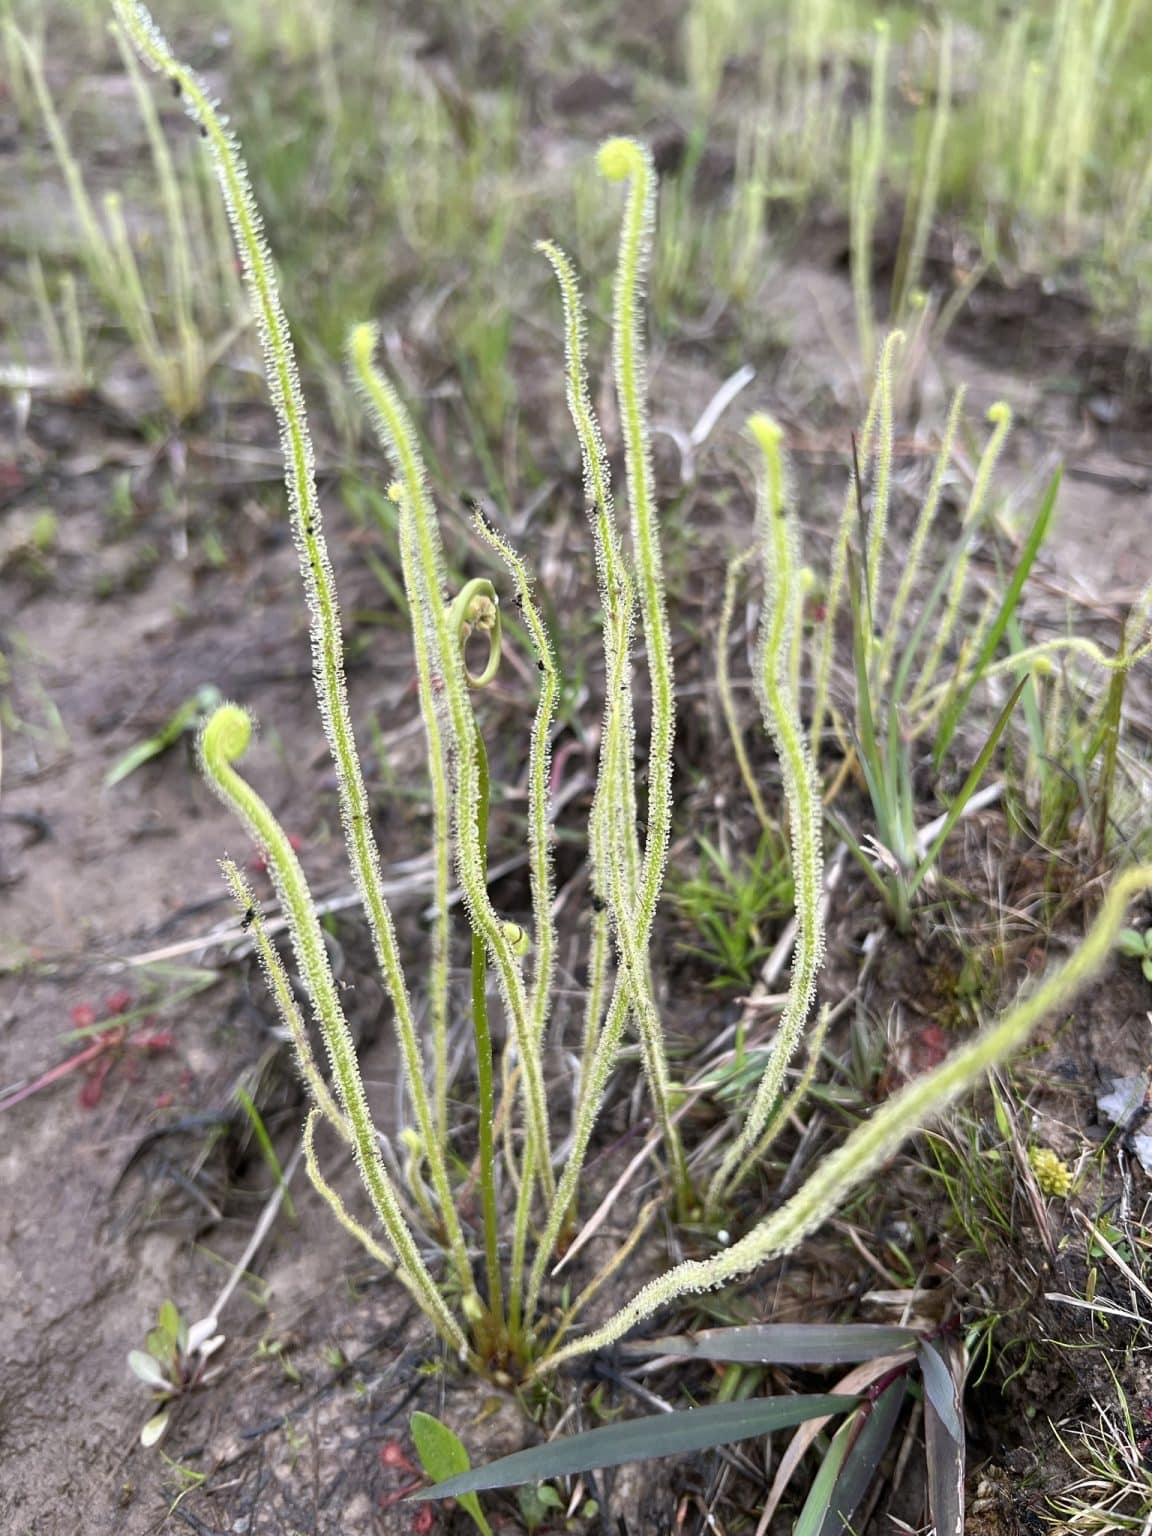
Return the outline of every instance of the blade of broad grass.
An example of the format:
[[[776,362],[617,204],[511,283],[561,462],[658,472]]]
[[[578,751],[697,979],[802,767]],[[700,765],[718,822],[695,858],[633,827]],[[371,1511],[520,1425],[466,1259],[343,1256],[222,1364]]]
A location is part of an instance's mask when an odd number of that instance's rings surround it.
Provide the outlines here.
[[[799,1427],[782,1454],[760,1516],[755,1536],[765,1536],[788,1486],[805,1455],[818,1438],[828,1419],[810,1420]],[[834,1393],[862,1393],[888,1377],[893,1371],[907,1366],[913,1358],[908,1351],[858,1364],[833,1385]]]
[[[1045,734],[1041,716],[1039,693],[1035,676],[1029,672],[1027,686],[1022,696],[1022,706],[1031,750],[1038,761],[1045,751]],[[1013,615],[1006,631],[1011,654],[1025,650],[1026,644],[1017,614]]]
[[[930,1406],[925,1407],[925,1427],[929,1514],[937,1536],[964,1536],[965,1524],[965,1454],[964,1443],[953,1440],[942,1427],[938,1417]]]
[[[1019,680],[1001,712],[982,750],[950,807],[943,825],[910,880],[908,894],[910,900],[935,863],[945,843],[979,784],[1013,713],[1016,705],[1029,680],[1029,674]]]
[[[410,1428],[422,1467],[427,1476],[441,1482],[468,1473],[471,1468],[469,1456],[461,1441],[449,1427],[433,1416],[417,1410],[411,1415]],[[471,1517],[483,1536],[492,1536],[492,1530],[483,1513],[476,1493],[464,1493],[458,1497],[461,1506]]]
[[[794,1536],[839,1536],[850,1529],[851,1518],[868,1489],[889,1443],[907,1392],[907,1378],[902,1376],[887,1387],[874,1402],[861,1406],[837,1433],[794,1529]]]
[[[925,1393],[948,1433],[953,1439],[960,1440],[963,1435],[957,1387],[951,1371],[939,1351],[931,1342],[925,1341],[917,1352],[923,1378]]]
[[[867,625],[867,635],[870,641],[873,633],[874,619],[872,609],[872,584],[873,574],[869,564],[870,544],[867,518],[864,507],[862,482],[857,440],[854,432],[851,441],[853,469],[853,485],[860,551],[859,560],[863,567],[863,603]],[[851,562],[856,558],[853,551],[849,550],[848,557]]]
[[[971,696],[986,667],[991,660],[1016,609],[1024,583],[1048,532],[1061,482],[1062,472],[1058,469],[1053,476],[1036,517],[1030,529],[995,619],[989,629],[972,667],[968,682],[953,698],[944,710],[933,755],[934,766],[938,768],[951,742]]]
[[[868,1324],[759,1324],[702,1330],[691,1333],[623,1344],[624,1354],[648,1357],[668,1355],[717,1361],[802,1366],[835,1365],[863,1361],[918,1347],[922,1336],[910,1328]]]
[[[965,1509],[964,1483],[965,1465],[965,1436],[961,1409],[962,1369],[959,1357],[949,1350],[947,1354],[926,1342],[919,1355],[925,1390],[924,1415],[929,1511],[937,1536],[963,1536]]]
[[[834,1436],[811,1485],[801,1514],[793,1528],[793,1536],[820,1536],[830,1511],[832,1498],[849,1449],[851,1432],[859,1427],[858,1413],[854,1415]]]
[[[1118,668],[1112,672],[1102,711],[1101,730],[1103,748],[1097,786],[1096,854],[1098,859],[1103,860],[1107,844],[1107,837],[1118,758],[1124,696],[1128,675],[1127,668]],[[1127,641],[1125,632],[1121,637],[1121,653],[1125,649]],[[1096,754],[1094,750],[1089,761],[1094,760]]]
[[[576,1436],[522,1451],[462,1474],[412,1496],[417,1501],[539,1481],[642,1460],[692,1453],[792,1427],[809,1419],[847,1412],[858,1404],[857,1396],[825,1394],[760,1398],[654,1415],[598,1428]]]
[[[897,836],[894,851],[903,870],[915,863],[917,855],[914,798],[909,747],[904,738],[897,709],[894,703],[889,707],[888,738],[887,744],[890,766],[890,783]]]

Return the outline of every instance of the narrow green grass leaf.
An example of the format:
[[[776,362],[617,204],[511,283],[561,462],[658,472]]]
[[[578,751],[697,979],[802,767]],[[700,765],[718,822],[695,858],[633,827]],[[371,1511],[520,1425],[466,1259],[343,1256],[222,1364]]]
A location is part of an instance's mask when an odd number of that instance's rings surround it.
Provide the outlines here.
[[[962,814],[965,806],[977,788],[984,774],[1022,693],[1029,680],[1027,675],[1020,679],[1001,712],[982,750],[950,807],[943,825],[918,867],[909,885],[908,895],[910,900],[935,863],[945,842]]]
[[[1122,667],[1112,672],[1102,710],[1101,729],[1103,751],[1098,775],[1096,825],[1096,849],[1098,859],[1103,860],[1106,848],[1122,726],[1124,694],[1129,671]],[[1125,633],[1121,639],[1121,652],[1126,648],[1127,641]]]
[[[858,1410],[840,1429],[834,1437],[811,1486],[800,1516],[793,1529],[793,1536],[820,1536],[830,1512],[837,1482],[850,1446],[852,1434],[858,1430],[862,1410]]]
[[[868,1324],[759,1324],[703,1330],[681,1335],[627,1343],[621,1347],[625,1354],[647,1358],[666,1355],[731,1362],[803,1366],[834,1365],[864,1361],[918,1347],[922,1335],[909,1328]]]
[[[236,1097],[247,1116],[264,1158],[282,1191],[285,1211],[290,1221],[295,1222],[296,1218],[295,1210],[279,1158],[276,1153],[262,1116],[248,1093],[241,1086],[236,1091]]]
[[[1049,770],[1045,758],[1045,731],[1040,702],[1041,695],[1036,676],[1029,673],[1028,685],[1022,695],[1021,704],[1026,734],[1027,748],[1020,772],[1021,778],[1026,782],[1034,771],[1043,785],[1043,776]],[[1014,615],[1006,630],[1009,656],[1025,650],[1026,645],[1018,616]]]
[[[938,767],[951,742],[973,692],[996,650],[1016,610],[1022,589],[1048,532],[1061,482],[1062,472],[1058,469],[1050,482],[1039,511],[1029,531],[995,619],[989,629],[974,663],[967,683],[953,699],[943,715],[934,750],[934,765]]]
[[[891,698],[898,708],[903,706],[909,682],[926,636],[933,624],[938,632],[942,622],[941,609],[944,598],[955,580],[957,569],[965,553],[967,536],[961,535],[940,567],[903,651],[891,690]],[[931,650],[916,669],[919,674],[913,696],[914,701],[930,685],[935,675],[934,665],[930,674],[925,675],[931,661]]]
[[[220,690],[213,685],[204,685],[186,699],[166,722],[154,735],[130,749],[107,772],[103,781],[105,789],[113,787],[135,772],[147,762],[169,750],[184,733],[198,728],[206,717],[223,701]]]
[[[859,1400],[853,1396],[825,1394],[760,1398],[648,1416],[595,1429],[579,1435],[519,1452],[485,1466],[452,1477],[431,1489],[412,1495],[414,1500],[451,1497],[484,1489],[510,1486],[622,1465],[633,1461],[692,1453],[789,1428],[812,1418],[844,1412],[854,1407]]]
[[[886,905],[892,902],[892,892],[882,876],[875,867],[873,860],[856,839],[841,818],[825,810],[826,820],[846,846],[875,887]]]
[[[891,821],[891,806],[885,788],[887,782],[877,737],[872,709],[868,673],[868,622],[866,608],[866,587],[861,578],[860,566],[850,552],[848,563],[849,586],[853,629],[853,655],[855,670],[857,705],[857,735],[860,758],[881,833],[882,840],[886,841]]]

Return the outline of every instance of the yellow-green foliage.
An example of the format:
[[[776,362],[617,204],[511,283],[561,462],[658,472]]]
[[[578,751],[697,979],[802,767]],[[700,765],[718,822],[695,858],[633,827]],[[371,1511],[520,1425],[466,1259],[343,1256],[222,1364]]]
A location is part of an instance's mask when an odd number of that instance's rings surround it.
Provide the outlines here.
[[[1056,1198],[1065,1198],[1071,1191],[1074,1182],[1071,1168],[1050,1148],[1034,1147],[1029,1149],[1028,1157],[1039,1187],[1044,1195]]]

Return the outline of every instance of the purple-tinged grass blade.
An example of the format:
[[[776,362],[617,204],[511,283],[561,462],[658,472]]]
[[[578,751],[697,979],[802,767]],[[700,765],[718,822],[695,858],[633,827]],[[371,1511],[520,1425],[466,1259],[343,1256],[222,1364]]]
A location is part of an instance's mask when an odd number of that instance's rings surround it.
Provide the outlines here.
[[[823,1430],[827,1419],[813,1419],[800,1426],[783,1452],[761,1514],[758,1533],[767,1530],[790,1482],[805,1455]],[[915,1356],[906,1351],[855,1366],[832,1386],[835,1393],[863,1393],[878,1383],[889,1378],[892,1373],[911,1364]]]
[[[891,1383],[874,1402],[861,1406],[836,1434],[828,1455],[818,1474],[794,1529],[794,1536],[841,1536],[850,1530],[850,1521],[868,1489],[889,1444],[907,1393],[907,1377],[901,1376]]]

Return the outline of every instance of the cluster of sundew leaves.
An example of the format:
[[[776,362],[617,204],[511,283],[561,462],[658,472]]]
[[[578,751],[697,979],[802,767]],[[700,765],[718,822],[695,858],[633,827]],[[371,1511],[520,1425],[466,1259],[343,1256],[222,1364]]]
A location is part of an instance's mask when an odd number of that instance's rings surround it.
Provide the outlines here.
[[[410,1013],[390,920],[379,889],[379,861],[370,839],[343,681],[338,614],[313,483],[311,450],[290,341],[259,219],[237,150],[201,87],[172,57],[148,18],[135,7],[120,5],[120,14],[147,58],[172,78],[212,148],[254,302],[288,460],[290,501],[313,623],[318,691],[341,783],[346,830],[397,1014]],[[523,1188],[535,1178],[549,1196],[552,1182],[546,1106],[540,1083],[539,1052],[527,1028],[527,998],[514,943],[488,901],[475,831],[477,802],[475,732],[453,617],[440,599],[442,556],[411,425],[394,391],[371,367],[372,330],[361,326],[349,343],[353,365],[402,478],[401,515],[414,561],[417,620],[432,636],[450,723],[457,861],[473,925],[480,929],[497,966],[517,1040],[529,1130]],[[618,913],[635,896],[647,930],[659,892],[668,842],[672,727],[670,651],[653,514],[636,309],[651,218],[652,163],[638,147],[622,140],[602,156],[605,174],[632,180],[619,273],[618,376],[630,423],[629,442],[634,531],[650,568],[641,601],[660,694],[653,752],[654,779],[665,786],[664,809],[651,815],[643,866],[637,892],[616,892]],[[324,1029],[340,1090],[340,1113],[350,1120],[373,1203],[396,1206],[385,1171],[368,1153],[362,1089],[345,1049],[347,1029],[303,911],[311,903],[298,866],[284,856],[266,808],[230,767],[246,744],[246,716],[232,708],[220,712],[204,733],[202,754],[207,773],[268,847],[275,876],[293,918],[298,956]],[[640,963],[647,936],[626,963],[628,1003],[640,1014],[648,1070],[671,1144],[675,1141],[659,1025]],[[434,1139],[425,1095],[420,1121],[425,1153],[431,1157]],[[631,916],[617,925],[617,939],[626,954],[632,934]],[[422,1094],[413,1050],[404,1055],[418,1102]],[[386,1225],[395,1239],[400,1212],[391,1208]],[[545,984],[536,1017],[543,1023],[548,995]],[[452,1203],[432,1166],[443,1207]],[[463,1280],[459,1243],[452,1243]]]
[[[314,485],[312,452],[292,347],[260,221],[237,147],[199,83],[173,56],[137,0],[113,0],[119,17],[146,61],[174,80],[209,144],[235,233],[265,352],[268,376],[284,444],[291,513],[312,618],[317,694],[336,765],[350,854],[394,1007],[417,1111],[468,1316],[479,1306],[445,1172],[434,1167],[438,1148],[411,1020],[411,1009],[381,882],[345,691],[338,612]],[[649,1080],[676,1168],[679,1141],[667,1111],[663,1044],[644,966],[667,855],[674,693],[645,417],[640,311],[652,216],[652,165],[634,142],[618,139],[601,150],[600,168],[608,177],[630,181],[615,298],[614,357],[625,439],[633,549],[654,700],[648,833],[634,890],[613,879],[613,926],[622,957],[607,1020],[637,1015]],[[939,1111],[1025,1040],[1033,1027],[1104,962],[1130,896],[1152,882],[1152,871],[1140,868],[1118,879],[1085,942],[1066,964],[981,1036],[895,1096],[816,1168],[798,1194],[724,1253],[680,1265],[647,1286],[601,1328],[549,1354],[538,1370],[611,1341],[651,1312],[686,1294],[718,1285],[789,1249],[816,1226],[924,1120]],[[553,1184],[538,1040],[534,1036],[517,940],[495,913],[487,893],[478,830],[481,767],[456,612],[442,598],[443,559],[414,431],[397,396],[371,367],[372,331],[361,327],[351,341],[353,362],[403,484],[401,508],[410,518],[418,613],[433,642],[450,732],[456,853],[469,916],[498,973],[518,1052],[527,1137],[522,1190],[536,1181],[555,1212],[563,1207]],[[449,1343],[466,1354],[464,1334],[425,1267],[382,1159],[348,1030],[328,965],[314,905],[295,856],[265,805],[231,766],[247,748],[251,721],[237,706],[224,705],[201,736],[205,771],[267,849],[290,925],[298,962],[321,1025],[336,1085],[335,1119],[353,1143],[362,1178],[399,1258],[398,1272]],[[785,772],[796,841],[811,833],[798,824],[796,768],[810,766],[782,690],[772,615],[763,629],[763,706],[782,750],[793,757]],[[762,421],[753,429],[766,456],[764,504],[773,518],[784,518],[778,434]],[[797,894],[818,950],[819,919],[811,879],[801,874]],[[810,1007],[810,978],[802,963],[794,967],[793,998]],[[607,1021],[593,1050],[593,1062],[614,1060]],[[590,1090],[580,1116],[590,1127],[600,1101]],[[604,773],[610,795],[623,773],[619,757]],[[819,873],[819,829],[810,850]],[[534,1268],[534,1299],[542,1269],[539,1255]],[[787,565],[769,566],[783,580]]]

